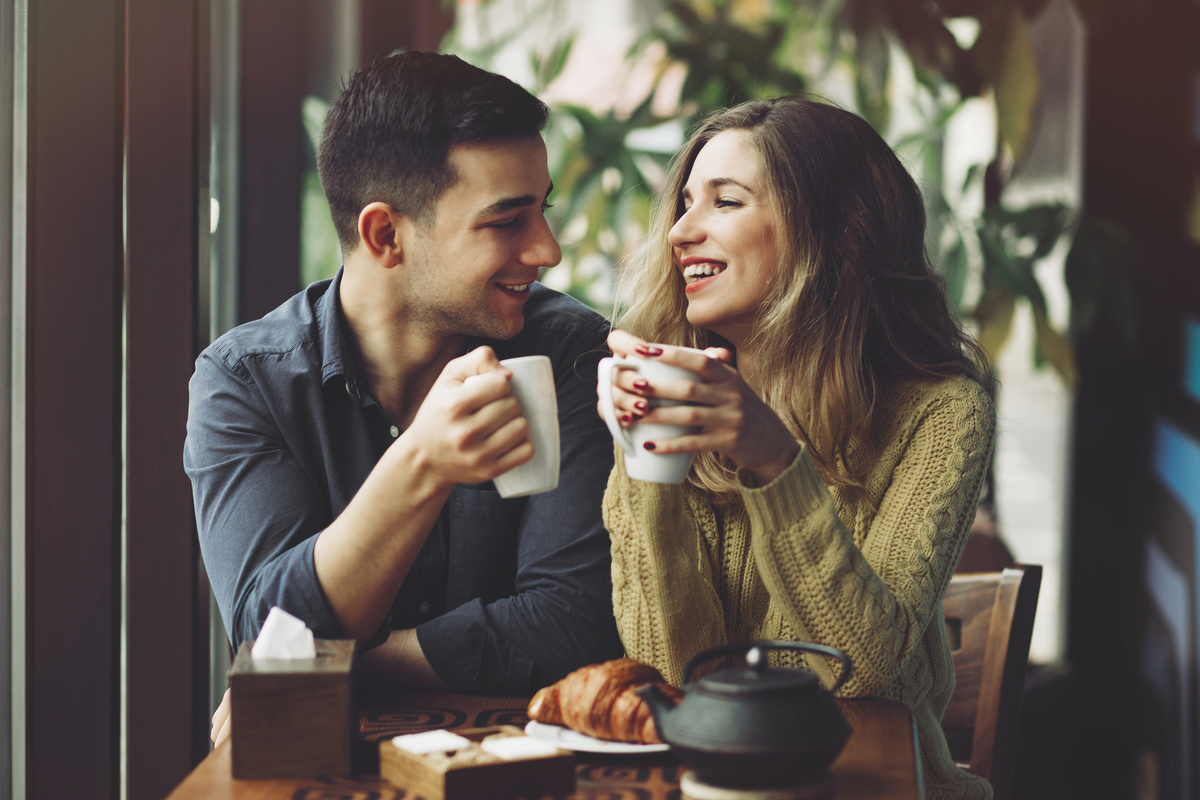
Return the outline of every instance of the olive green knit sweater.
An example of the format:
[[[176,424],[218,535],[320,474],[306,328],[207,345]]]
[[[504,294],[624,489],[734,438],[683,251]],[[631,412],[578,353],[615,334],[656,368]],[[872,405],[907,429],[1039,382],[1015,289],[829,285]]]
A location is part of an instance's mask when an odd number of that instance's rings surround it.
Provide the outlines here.
[[[704,649],[726,642],[778,639],[818,642],[844,651],[853,663],[853,676],[838,694],[848,697],[873,695],[897,700],[910,708],[916,720],[928,798],[991,798],[989,784],[954,767],[939,722],[954,687],[953,666],[940,603],[964,546],[994,442],[995,415],[991,398],[968,377],[940,381],[902,384],[879,403],[882,446],[858,455],[872,465],[865,483],[872,505],[842,487],[826,487],[806,450],[773,482],[757,489],[747,471],[740,472],[742,503],[721,507],[710,506],[694,487],[648,483],[627,478],[619,449],[604,499],[604,519],[612,539],[614,607],[621,638],[630,657],[657,667],[671,683],[679,684],[685,662]],[[817,673],[827,687],[836,679],[836,664],[788,653]]]

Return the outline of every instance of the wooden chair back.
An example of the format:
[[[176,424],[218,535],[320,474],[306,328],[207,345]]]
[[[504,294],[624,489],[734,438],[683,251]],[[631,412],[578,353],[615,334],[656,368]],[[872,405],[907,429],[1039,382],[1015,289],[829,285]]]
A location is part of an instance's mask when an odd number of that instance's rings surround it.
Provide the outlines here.
[[[969,772],[987,778],[994,787],[996,800],[1005,800],[1010,796],[1019,726],[1020,706],[1042,571],[1041,566],[1017,564],[1000,572],[953,575],[942,604],[956,672],[956,686],[942,722],[954,759]]]

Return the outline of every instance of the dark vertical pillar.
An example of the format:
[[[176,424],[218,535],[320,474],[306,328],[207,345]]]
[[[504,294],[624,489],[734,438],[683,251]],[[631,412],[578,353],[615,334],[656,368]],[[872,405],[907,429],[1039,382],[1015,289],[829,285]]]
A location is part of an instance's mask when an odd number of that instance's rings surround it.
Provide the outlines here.
[[[398,48],[410,50],[435,51],[452,24],[453,16],[440,0],[361,0],[362,26],[361,38],[363,62],[391,53]]]
[[[441,0],[414,0],[412,45],[415,49],[431,51],[437,50],[439,44],[453,23],[453,14]]]
[[[40,0],[29,3],[27,158],[26,226],[22,233],[27,291],[25,301],[24,484],[25,622],[25,797],[116,798],[118,782],[119,694],[118,689],[120,472],[120,294],[122,279],[121,203],[123,2],[116,0]]]
[[[300,289],[300,207],[304,160],[301,108],[305,76],[303,47],[305,40],[304,4],[289,0],[245,0],[241,3],[240,86],[239,287],[239,322],[258,318]]]
[[[127,756],[128,800],[158,800],[180,782],[207,749],[207,691],[196,694],[193,688],[207,689],[207,587],[198,585],[198,551],[189,485],[181,464],[187,409],[187,388],[196,348],[199,260],[208,258],[208,39],[209,9],[207,0],[127,0],[127,52],[126,105],[127,144],[126,427]]]
[[[1197,146],[1191,130],[1198,52],[1200,6],[1190,2],[1113,0],[1089,4],[1095,12],[1089,26],[1085,142],[1085,209],[1091,215],[1114,221],[1135,236],[1141,251],[1127,274],[1138,311],[1137,342],[1126,341],[1112,316],[1105,316],[1078,344],[1080,374],[1075,417],[1069,563],[1067,649],[1078,680],[1080,700],[1071,732],[1077,761],[1066,770],[1081,781],[1073,786],[1080,796],[1106,794],[1118,787],[1131,787],[1140,718],[1137,691],[1145,618],[1143,563],[1152,514],[1146,499],[1151,496],[1154,423],[1180,388],[1181,366],[1179,359],[1183,316],[1200,310],[1200,261],[1186,238],[1186,215],[1197,170]]]

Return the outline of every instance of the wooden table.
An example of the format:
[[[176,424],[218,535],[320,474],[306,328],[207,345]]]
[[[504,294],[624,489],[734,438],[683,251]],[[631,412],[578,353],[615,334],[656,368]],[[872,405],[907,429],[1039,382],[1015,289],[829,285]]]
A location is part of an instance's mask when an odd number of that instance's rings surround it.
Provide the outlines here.
[[[832,767],[834,786],[831,800],[918,800],[924,795],[913,719],[908,709],[896,702],[874,698],[837,701],[854,732]],[[507,724],[524,726],[527,698],[482,696],[395,690],[364,695],[360,703],[360,753],[369,761],[375,743],[395,735],[436,728],[457,729]],[[215,749],[169,796],[168,800],[391,800],[412,799],[413,795],[382,780],[366,763],[360,776],[353,779],[237,780],[232,779],[229,742]],[[577,755],[575,800],[679,800],[678,765],[669,754],[626,756],[600,756],[582,753]]]

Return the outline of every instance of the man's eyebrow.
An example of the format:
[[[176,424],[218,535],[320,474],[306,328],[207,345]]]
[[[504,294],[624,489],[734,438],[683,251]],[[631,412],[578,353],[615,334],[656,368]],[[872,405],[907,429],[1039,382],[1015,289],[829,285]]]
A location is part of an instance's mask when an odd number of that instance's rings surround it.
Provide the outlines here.
[[[502,199],[486,207],[480,212],[480,216],[487,216],[500,215],[513,210],[530,206],[538,203],[537,198],[531,194]],[[541,202],[545,202],[553,190],[552,182]]]

